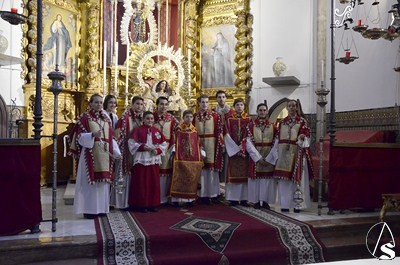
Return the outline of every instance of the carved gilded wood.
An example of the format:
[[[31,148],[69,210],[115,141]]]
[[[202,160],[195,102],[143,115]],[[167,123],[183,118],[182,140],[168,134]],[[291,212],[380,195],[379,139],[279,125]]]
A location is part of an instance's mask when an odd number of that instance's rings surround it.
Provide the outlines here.
[[[196,96],[203,94],[209,95],[211,100],[212,105],[216,105],[215,94],[218,90],[224,90],[228,97],[228,104],[233,102],[234,98],[240,97],[244,98],[248,101],[248,95],[252,86],[251,71],[253,51],[252,44],[252,28],[253,18],[249,11],[249,0],[186,0],[181,2],[180,12],[183,18],[181,21],[181,46],[184,50],[187,56],[191,54],[190,69],[190,77],[192,90],[196,92]],[[220,68],[217,60],[218,40],[225,39],[219,42],[226,42],[232,54],[229,57],[230,64],[225,64],[228,70],[227,73],[232,73],[233,79],[224,73],[225,81],[221,81],[217,76],[221,74],[215,70]],[[209,39],[214,35],[214,40]],[[225,34],[229,36],[222,36]]]
[[[41,184],[45,184],[51,177],[51,172],[46,165],[47,161],[51,161],[53,156],[47,151],[52,143],[51,138],[45,137],[53,134],[54,95],[49,90],[52,81],[47,77],[47,73],[55,70],[55,64],[59,65],[59,69],[66,74],[66,79],[63,83],[63,91],[59,94],[58,107],[58,131],[59,135],[65,134],[67,129],[82,112],[86,111],[87,105],[87,97],[91,94],[99,92],[101,82],[99,70],[100,55],[99,53],[101,8],[101,1],[89,0],[85,1],[71,0],[43,0],[42,19],[43,23],[42,36],[43,40],[42,83],[42,137],[41,141],[42,153],[42,163]],[[23,33],[22,44],[22,57],[24,61],[23,70],[20,76],[26,81],[23,87],[24,93],[25,116],[31,125],[33,121],[33,114],[36,85],[37,19],[37,0],[23,0],[24,13],[28,18],[28,23],[22,26]],[[59,48],[53,39],[56,27],[58,31],[63,31],[64,36],[69,36],[64,39],[64,47]],[[27,126],[22,134],[31,137],[33,126]],[[61,170],[59,174],[60,180],[68,178],[67,173]]]

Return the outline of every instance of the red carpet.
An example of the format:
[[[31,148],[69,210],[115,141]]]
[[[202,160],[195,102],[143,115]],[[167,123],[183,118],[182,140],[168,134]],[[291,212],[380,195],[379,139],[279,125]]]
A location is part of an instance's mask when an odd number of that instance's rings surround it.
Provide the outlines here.
[[[316,239],[308,225],[274,212],[243,207],[232,208],[222,204],[215,204],[211,206],[200,205],[182,210],[170,207],[160,208],[158,213],[141,213],[113,212],[104,217],[96,219],[96,229],[99,241],[100,253],[99,264],[147,264],[178,265],[188,264],[193,265],[200,264],[302,264],[320,262],[324,261],[322,244]]]

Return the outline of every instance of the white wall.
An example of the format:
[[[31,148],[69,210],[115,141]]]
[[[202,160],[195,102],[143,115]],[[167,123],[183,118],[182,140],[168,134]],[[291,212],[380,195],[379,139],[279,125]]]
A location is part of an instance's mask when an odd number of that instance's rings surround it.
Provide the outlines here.
[[[4,66],[0,67],[0,77],[1,83],[0,88],[0,92],[7,105],[11,104],[11,99],[16,100],[16,106],[23,106],[23,93],[22,86],[24,83],[23,79],[20,76],[22,70],[20,65],[12,65],[10,66]],[[7,49],[4,54],[20,58],[22,46],[21,45],[22,34],[22,30],[20,25],[15,26],[10,24],[2,19],[0,19],[0,28],[3,32],[2,35],[8,39],[9,45]],[[21,1],[17,0],[13,1],[2,1],[1,10],[9,10],[13,7],[18,8],[19,13],[22,13]]]
[[[251,12],[254,16],[253,33],[254,42],[253,79],[254,83],[251,94],[250,113],[254,115],[256,105],[266,99],[270,106],[283,97],[300,99],[305,113],[316,113],[316,95],[317,49],[316,35],[317,7],[318,1],[314,0],[251,0]],[[352,31],[353,38],[359,55],[359,59],[347,65],[335,62],[336,78],[335,87],[336,95],[335,108],[337,112],[344,111],[386,107],[394,106],[400,102],[400,74],[393,71],[397,59],[397,66],[400,66],[399,43],[399,38],[391,42],[383,39],[375,40],[364,39],[359,33]],[[302,82],[298,88],[290,87],[273,88],[262,82],[262,77],[273,77],[272,66],[278,56],[283,57],[288,68],[285,75],[294,75]],[[330,52],[331,48],[330,33],[330,2],[329,0],[327,14],[326,78],[326,88],[331,89]],[[396,1],[392,0],[381,0],[379,5],[381,20],[380,27],[387,28],[387,12]],[[335,60],[340,47],[343,29],[335,29]],[[336,7],[342,12],[346,6],[336,0]],[[367,14],[371,6],[372,0],[365,0]],[[357,13],[355,9],[352,14],[355,21],[351,26],[357,23]],[[330,93],[328,97],[327,112],[330,112]],[[370,28],[380,26],[370,24]],[[351,50],[353,55],[356,50]]]
[[[372,40],[364,38],[361,34],[353,31],[353,36],[356,47],[358,51],[359,59],[347,65],[340,63],[335,63],[336,69],[336,111],[343,111],[387,107],[394,106],[399,103],[400,73],[395,72],[393,68],[395,65],[399,47],[399,38],[391,42],[384,39]],[[379,27],[387,28],[387,12],[396,1],[392,0],[380,0],[379,8],[381,17],[381,23],[376,25],[369,23],[369,27]],[[338,28],[335,33],[335,42],[336,52],[343,52],[339,48],[340,46],[343,30]],[[372,2],[371,0],[365,1],[366,11],[368,13]],[[337,0],[336,9],[343,10],[345,6],[341,4]],[[377,15],[376,9],[371,9],[371,16]],[[356,20],[357,10],[353,10],[353,16]],[[364,20],[363,16],[364,12],[359,11],[360,18]],[[330,66],[327,73],[327,78],[330,78]],[[400,58],[397,58],[397,65],[400,66]],[[330,60],[330,53],[328,50],[328,57]],[[351,25],[354,26],[357,21]],[[331,84],[328,83],[328,89]]]
[[[254,114],[258,103],[262,102],[266,99],[270,107],[279,100],[285,97],[297,99],[300,99],[304,112],[308,113],[315,112],[315,91],[313,62],[317,51],[313,49],[314,29],[313,21],[314,13],[313,1],[307,0],[252,0],[250,4],[251,12],[254,16],[253,33],[254,45],[253,76],[253,84],[249,113]],[[263,77],[273,77],[272,65],[276,61],[276,57],[282,57],[287,66],[285,76],[294,76],[298,78],[301,83],[299,87],[285,87],[275,88],[265,84],[262,80]]]

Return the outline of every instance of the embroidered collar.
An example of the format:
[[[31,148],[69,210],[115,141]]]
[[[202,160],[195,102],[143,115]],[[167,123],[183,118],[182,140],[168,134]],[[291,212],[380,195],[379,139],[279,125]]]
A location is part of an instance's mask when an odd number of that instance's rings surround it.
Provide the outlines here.
[[[226,104],[224,107],[221,107],[217,104],[216,108],[215,106],[215,111],[220,114],[222,113],[225,114],[229,112],[231,108],[230,107],[230,106]]]
[[[164,113],[160,115],[158,113],[154,113],[154,117],[156,122],[161,120],[165,122],[168,122],[172,120],[172,115],[168,113]]]
[[[247,113],[243,111],[240,115],[240,118],[236,111],[233,113],[233,117],[235,118],[239,118],[243,119],[247,118]]]
[[[196,129],[194,125],[192,124],[191,123],[188,127],[183,121],[181,125],[180,124],[180,129],[183,131],[192,131],[192,132],[196,131]]]
[[[106,114],[102,111],[98,111],[90,110],[88,113],[89,119],[96,120],[103,119],[101,120],[106,120]]]
[[[131,116],[133,119],[137,119],[142,120],[142,113],[138,113],[133,110],[135,109],[131,109],[130,112]]]
[[[210,120],[212,117],[213,112],[209,110],[203,112],[199,111],[196,115],[198,120],[201,121]]]
[[[301,117],[297,115],[293,117],[292,116],[288,116],[284,118],[282,122],[285,124],[295,123],[299,122],[301,118],[299,118]]]
[[[258,127],[267,126],[267,128],[270,124],[269,120],[267,119],[261,119],[257,117],[254,121],[255,126]]]

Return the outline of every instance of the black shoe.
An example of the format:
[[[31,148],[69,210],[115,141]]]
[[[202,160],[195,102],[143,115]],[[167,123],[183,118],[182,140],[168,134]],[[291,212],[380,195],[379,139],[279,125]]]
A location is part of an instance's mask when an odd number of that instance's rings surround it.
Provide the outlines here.
[[[220,197],[219,196],[211,198],[212,203],[218,203],[220,199]]]
[[[271,209],[268,203],[267,202],[263,202],[263,208],[269,210]]]
[[[236,206],[240,203],[238,201],[230,201],[230,206]]]
[[[289,212],[289,209],[283,208],[282,207],[281,212]]]
[[[84,218],[89,219],[93,219],[98,215],[94,214],[87,214],[85,213],[83,214]]]
[[[180,206],[179,202],[172,202],[172,206],[177,208],[181,207]]]
[[[256,209],[260,209],[261,207],[260,203],[257,203],[253,205],[253,208]]]
[[[245,207],[249,207],[249,203],[248,205],[247,201],[240,201],[240,205]]]
[[[154,207],[150,207],[146,209],[148,209],[148,211],[153,212],[158,212],[158,209]]]
[[[140,211],[143,213],[147,213],[148,211],[148,209],[146,208],[140,208]]]
[[[294,209],[294,213],[300,213],[300,209]]]
[[[211,205],[211,201],[209,197],[202,197],[201,200],[203,204],[207,205]]]
[[[186,205],[188,207],[194,207],[195,205],[195,203],[193,202],[187,202]]]

